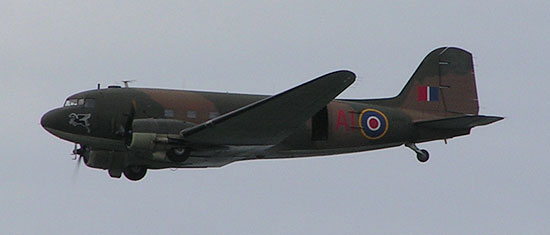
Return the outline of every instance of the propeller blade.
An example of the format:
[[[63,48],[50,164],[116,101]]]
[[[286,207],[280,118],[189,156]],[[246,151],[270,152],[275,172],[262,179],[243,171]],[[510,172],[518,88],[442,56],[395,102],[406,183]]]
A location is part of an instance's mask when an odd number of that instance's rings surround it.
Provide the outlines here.
[[[79,144],[75,143],[74,146],[74,147],[71,154],[73,156],[72,159],[72,160],[76,160],[77,159],[78,151],[78,147],[77,145]]]
[[[71,155],[73,155],[73,160],[77,160],[74,171],[73,170],[73,175],[72,180],[73,178],[73,183],[76,183],[76,178],[77,178],[81,163],[82,163],[83,155],[84,153],[85,155],[86,147],[84,146],[82,146],[77,143],[75,143],[74,148]]]
[[[79,170],[82,160],[82,156],[80,154],[78,157],[77,163],[76,161],[75,170],[74,168],[72,179],[73,179],[73,183],[76,183],[76,180],[78,176]]]

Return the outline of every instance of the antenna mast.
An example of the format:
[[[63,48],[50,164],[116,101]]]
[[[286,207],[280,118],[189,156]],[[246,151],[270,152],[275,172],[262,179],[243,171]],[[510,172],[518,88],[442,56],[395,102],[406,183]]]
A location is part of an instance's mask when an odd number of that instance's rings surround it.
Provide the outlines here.
[[[137,81],[135,80],[124,80],[122,81],[123,83],[125,88],[129,88],[129,83]]]

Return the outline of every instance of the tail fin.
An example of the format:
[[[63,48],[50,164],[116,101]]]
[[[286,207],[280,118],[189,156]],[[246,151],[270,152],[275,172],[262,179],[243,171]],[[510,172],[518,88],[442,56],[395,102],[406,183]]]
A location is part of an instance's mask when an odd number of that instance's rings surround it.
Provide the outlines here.
[[[434,116],[439,117],[451,117],[467,115],[477,115],[479,111],[478,99],[474,74],[472,54],[462,49],[451,47],[444,47],[436,49],[428,54],[422,62],[404,88],[395,99],[400,107],[413,111],[416,115],[415,119],[432,119]]]

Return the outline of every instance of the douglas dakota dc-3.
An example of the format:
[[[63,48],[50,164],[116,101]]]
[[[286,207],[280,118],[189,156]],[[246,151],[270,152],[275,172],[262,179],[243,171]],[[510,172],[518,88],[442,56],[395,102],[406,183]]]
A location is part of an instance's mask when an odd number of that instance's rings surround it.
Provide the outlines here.
[[[403,145],[413,150],[419,162],[426,162],[429,157],[427,150],[417,148],[416,143],[446,139],[469,134],[473,127],[500,121],[502,117],[480,115],[473,66],[472,54],[459,48],[444,47],[435,50],[427,55],[400,93],[393,98],[371,99],[334,99],[355,81],[356,75],[349,71],[338,71],[330,73],[273,96],[122,87],[118,86],[81,92],[67,98],[63,106],[48,112],[41,118],[41,125],[50,133],[62,139],[76,143],[73,153],[89,167],[108,170],[109,176],[119,178],[123,174],[130,180],[137,181],[144,177],[148,169],[220,167],[240,160],[290,158],[329,155],[365,151],[399,146]]]

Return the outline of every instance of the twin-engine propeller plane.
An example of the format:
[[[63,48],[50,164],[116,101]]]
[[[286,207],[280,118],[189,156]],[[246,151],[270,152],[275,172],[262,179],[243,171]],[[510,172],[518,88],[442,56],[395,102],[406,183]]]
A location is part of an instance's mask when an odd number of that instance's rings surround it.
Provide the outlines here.
[[[458,48],[443,47],[429,53],[400,93],[396,97],[379,99],[334,99],[355,81],[355,74],[349,71],[338,71],[330,73],[273,96],[138,88],[122,88],[117,86],[78,93],[67,98],[63,107],[51,110],[42,117],[41,124],[51,134],[76,144],[74,154],[79,155],[89,167],[108,170],[110,176],[120,178],[123,173],[130,180],[138,181],[144,177],[148,169],[220,167],[236,161],[258,159],[294,158],[358,152],[404,145],[414,151],[419,162],[426,162],[429,157],[427,150],[417,148],[416,143],[452,138],[457,136],[468,135],[473,127],[500,121],[501,117],[480,115],[471,53]]]

